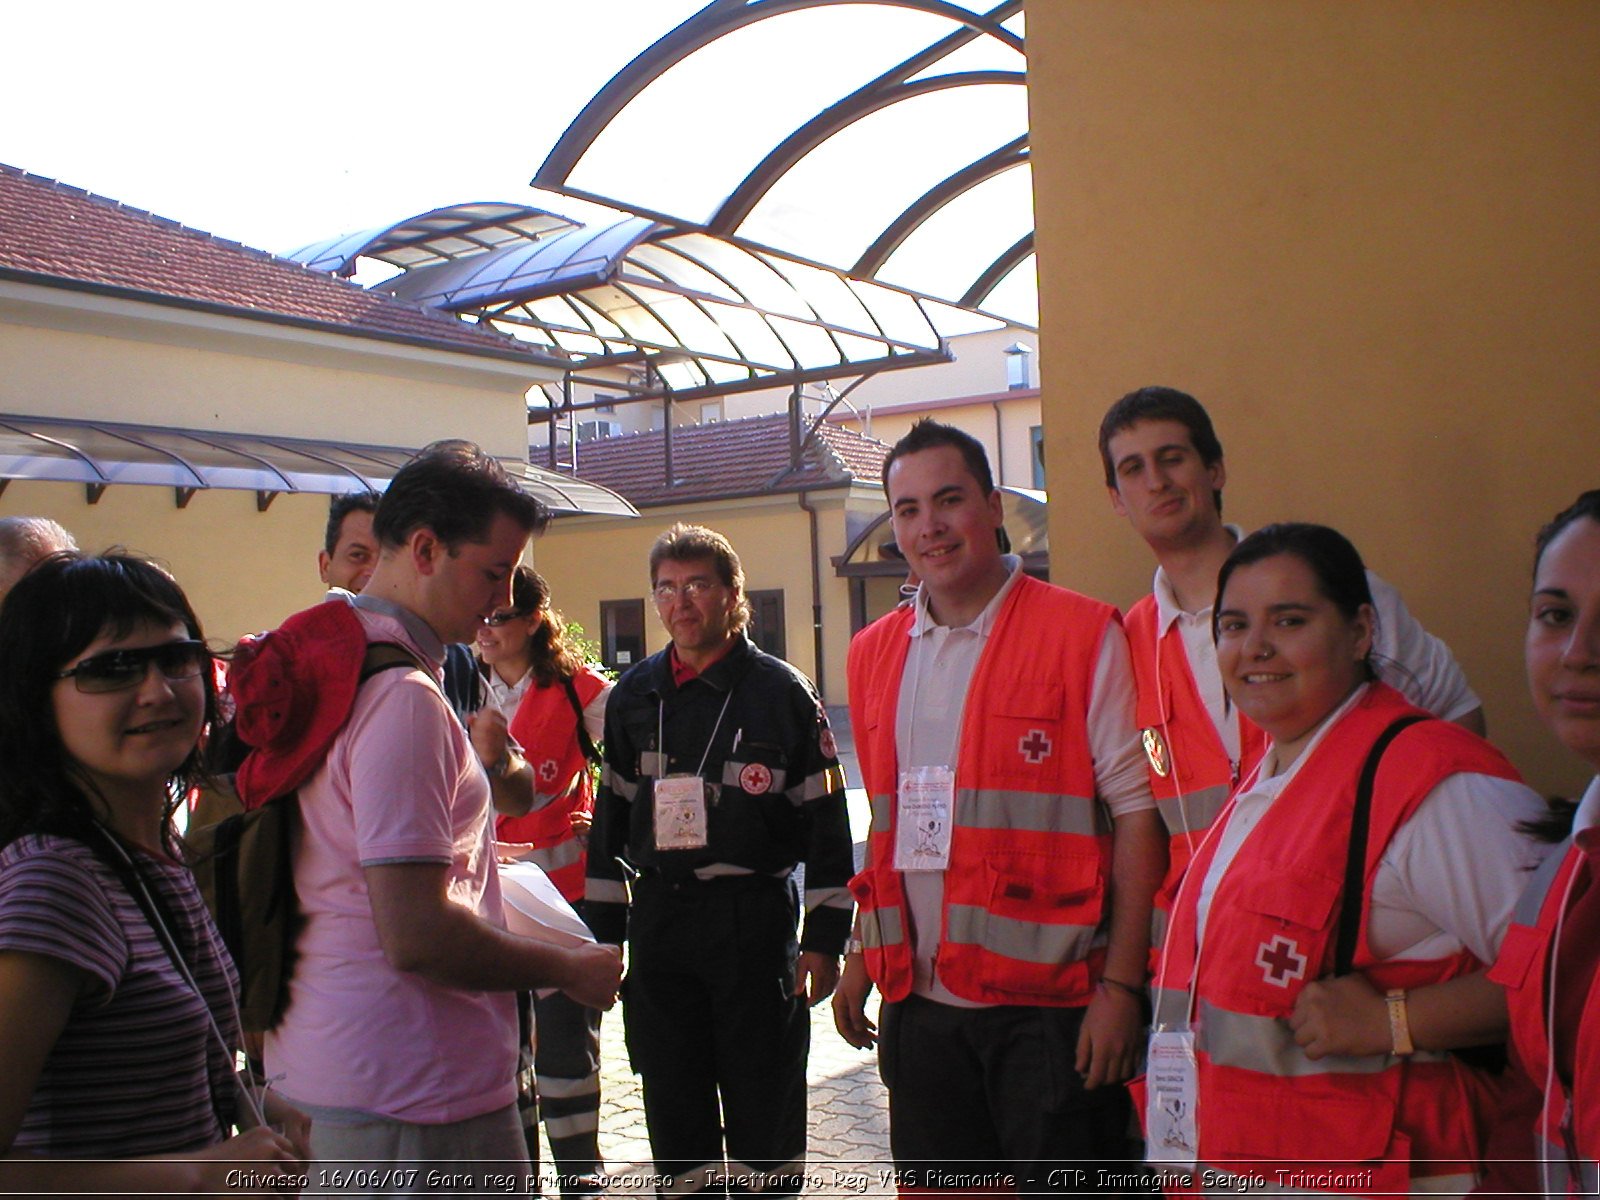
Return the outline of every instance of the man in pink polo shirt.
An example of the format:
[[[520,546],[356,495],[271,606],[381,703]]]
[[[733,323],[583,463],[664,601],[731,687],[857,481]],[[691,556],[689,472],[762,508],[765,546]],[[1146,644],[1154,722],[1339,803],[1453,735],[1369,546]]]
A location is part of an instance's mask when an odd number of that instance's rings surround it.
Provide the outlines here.
[[[320,1187],[364,1193],[386,1190],[479,1191],[489,1164],[503,1164],[521,1189],[527,1157],[515,1104],[518,1027],[514,991],[556,986],[582,1003],[608,1009],[616,998],[621,963],[611,950],[596,946],[562,949],[505,931],[493,847],[489,781],[439,686],[445,643],[469,641],[483,618],[510,602],[510,573],[546,514],[490,456],[468,442],[435,443],[395,476],[374,518],[379,560],[361,595],[332,599],[353,605],[370,641],[398,643],[426,669],[387,670],[368,679],[323,764],[299,792],[303,832],[293,868],[304,924],[284,1019],[266,1039],[266,1069],[314,1117],[313,1154],[326,1168]]]

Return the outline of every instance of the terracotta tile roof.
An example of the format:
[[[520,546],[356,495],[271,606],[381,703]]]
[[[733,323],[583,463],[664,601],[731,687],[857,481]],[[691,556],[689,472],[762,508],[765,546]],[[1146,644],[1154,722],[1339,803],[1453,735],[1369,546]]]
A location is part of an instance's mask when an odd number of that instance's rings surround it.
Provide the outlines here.
[[[0,276],[132,296],[138,299],[475,354],[522,360],[544,358],[540,352],[506,337],[279,258],[17,168],[0,163]]]
[[[640,508],[670,504],[842,486],[854,480],[877,484],[888,448],[884,443],[825,421],[803,451],[800,470],[790,471],[788,416],[781,414],[674,427],[672,440],[674,483],[664,480],[664,436],[661,430],[579,442],[577,476],[616,491]]]

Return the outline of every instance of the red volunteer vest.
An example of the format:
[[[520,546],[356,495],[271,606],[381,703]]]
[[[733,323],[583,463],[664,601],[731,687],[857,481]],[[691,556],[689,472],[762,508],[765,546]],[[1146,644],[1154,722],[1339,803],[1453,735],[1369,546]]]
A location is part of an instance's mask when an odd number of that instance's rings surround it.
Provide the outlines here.
[[[1592,849],[1591,840],[1600,840],[1600,829],[1580,833],[1578,843],[1550,856],[1532,878],[1510,926],[1490,978],[1507,989],[1512,1039],[1524,1068],[1538,1089],[1550,1084],[1536,1127],[1539,1186],[1550,1196],[1596,1191],[1600,1150],[1600,972],[1586,980],[1571,977],[1565,986],[1586,986],[1587,996],[1576,1036],[1574,1078],[1569,1081],[1550,1071],[1547,1013],[1552,948],[1571,882],[1586,865],[1585,847]],[[1560,965],[1557,961],[1557,987],[1562,987]]]
[[[1331,973],[1346,854],[1358,775],[1375,740],[1397,716],[1418,711],[1389,686],[1375,683],[1323,738],[1244,843],[1213,894],[1196,989],[1200,1165],[1237,1173],[1304,1169],[1301,1186],[1353,1195],[1407,1190],[1413,1161],[1420,1176],[1476,1171],[1481,1161],[1479,1126],[1488,1126],[1495,1084],[1448,1054],[1310,1060],[1294,1042],[1287,1020],[1304,985]],[[1487,742],[1451,724],[1432,719],[1400,734],[1384,757],[1374,786],[1366,862],[1368,889],[1389,840],[1439,782],[1456,772],[1518,778],[1510,763]],[[1197,852],[1172,914],[1172,933],[1157,977],[1156,1022],[1183,1027],[1196,951],[1196,897],[1215,854],[1215,839]],[[1370,949],[1364,916],[1353,964],[1377,989],[1412,988],[1476,971],[1482,965],[1467,951],[1441,959],[1376,962]]]
[[[534,843],[530,860],[542,868],[569,902],[582,899],[585,885],[585,846],[572,829],[571,813],[593,811],[593,789],[577,731],[577,717],[564,688],[560,684],[544,687],[530,686],[509,723],[510,734],[522,748],[534,777],[533,810],[521,817],[498,816],[496,820],[496,837],[500,841]],[[581,704],[585,706],[605,687],[605,678],[586,666],[572,679]]]
[[[958,751],[950,864],[945,876],[937,970],[943,984],[959,997],[982,1003],[1069,1006],[1086,1004],[1105,956],[1091,945],[1108,916],[1103,909],[1110,861],[1110,821],[1098,802],[1085,730],[1091,685],[1104,633],[1118,618],[1113,607],[1022,575],[1003,601],[969,685]],[[913,957],[900,872],[893,868],[898,768],[894,726],[915,611],[909,607],[894,611],[859,633],[851,645],[848,668],[852,724],[872,813],[867,867],[852,880],[868,972],[888,1002],[902,1000],[912,987]]]
[[[1179,628],[1175,623],[1164,636],[1157,637],[1158,607],[1154,595],[1146,595],[1124,617],[1137,689],[1137,722],[1144,742],[1151,789],[1170,835],[1168,873],[1154,900],[1152,931],[1152,960],[1159,954],[1174,896],[1194,851],[1225,804],[1234,785],[1253,771],[1264,753],[1266,738],[1259,728],[1240,715],[1241,758],[1236,772],[1196,685]]]

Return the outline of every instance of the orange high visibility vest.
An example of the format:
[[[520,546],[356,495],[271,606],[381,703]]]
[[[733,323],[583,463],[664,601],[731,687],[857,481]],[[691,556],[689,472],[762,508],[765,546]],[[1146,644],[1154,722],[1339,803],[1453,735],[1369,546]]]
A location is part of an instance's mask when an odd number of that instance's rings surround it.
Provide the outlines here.
[[[534,777],[533,809],[521,817],[499,816],[496,820],[496,836],[499,841],[534,843],[529,859],[541,867],[569,902],[584,898],[586,855],[584,842],[575,835],[570,822],[571,813],[593,811],[593,789],[587,764],[577,734],[577,716],[563,686],[558,684],[544,687],[529,686],[509,724],[510,734],[522,748]],[[590,668],[581,669],[573,680],[581,704],[585,706],[605,687],[606,679]]]
[[[1577,1033],[1573,1081],[1550,1071],[1547,1012],[1549,1002],[1550,964],[1556,928],[1568,903],[1569,885],[1581,870],[1595,870],[1585,862],[1600,837],[1600,829],[1590,829],[1547,859],[1533,877],[1514,915],[1490,978],[1507,989],[1512,1039],[1525,1070],[1538,1089],[1550,1082],[1536,1126],[1537,1173],[1550,1197],[1598,1190],[1600,1149],[1600,1055],[1600,971],[1587,980],[1570,978],[1564,986],[1587,988],[1587,998]],[[1557,963],[1557,987],[1563,986]]]
[[[1477,1171],[1499,1084],[1445,1052],[1310,1060],[1296,1043],[1286,1022],[1303,987],[1331,972],[1357,777],[1374,742],[1398,715],[1420,712],[1389,686],[1376,682],[1324,737],[1246,839],[1213,894],[1195,989],[1200,1166],[1236,1173],[1304,1169],[1311,1189],[1366,1195],[1407,1190],[1414,1162],[1418,1176]],[[1373,793],[1365,866],[1368,889],[1391,837],[1440,781],[1455,773],[1473,773],[1518,779],[1511,764],[1488,743],[1452,724],[1432,719],[1402,732],[1383,758]],[[1217,848],[1215,838],[1196,853],[1172,914],[1172,934],[1157,977],[1155,1021],[1172,1029],[1186,1026],[1196,951],[1196,900]],[[1467,951],[1435,960],[1377,961],[1370,950],[1365,912],[1353,964],[1379,991],[1422,986],[1479,970],[1482,964]]]
[[[1097,796],[1085,725],[1093,676],[1105,631],[1119,619],[1113,607],[1022,575],[1003,601],[968,687],[958,753],[950,860],[945,876],[937,970],[943,985],[959,997],[982,1003],[1072,1006],[1087,1004],[1105,956],[1093,945],[1109,918],[1104,905],[1110,860],[1110,821]],[[898,768],[894,726],[915,611],[908,607],[892,612],[856,635],[848,662],[852,725],[872,813],[867,867],[851,881],[869,973],[887,1001],[903,1000],[912,986],[913,957],[900,872],[893,868]]]

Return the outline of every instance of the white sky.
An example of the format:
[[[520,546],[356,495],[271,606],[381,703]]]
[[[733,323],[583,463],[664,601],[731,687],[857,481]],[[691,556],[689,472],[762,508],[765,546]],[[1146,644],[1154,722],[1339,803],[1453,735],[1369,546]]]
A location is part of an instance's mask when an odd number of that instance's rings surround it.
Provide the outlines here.
[[[330,236],[386,224],[441,205],[483,200],[542,202],[527,184],[553,144],[583,105],[621,66],[699,8],[705,0],[505,0],[479,5],[421,4],[411,0],[284,0],[252,5],[236,0],[18,0],[0,27],[0,161],[279,254]],[[851,3],[763,22],[728,39],[712,69],[688,73],[661,92],[665,98],[711,88],[700,101],[719,124],[711,144],[670,126],[640,144],[638,171],[658,183],[736,180],[751,146],[775,127],[793,127],[784,105],[809,115],[802,93],[882,68],[885,49],[925,45],[950,25],[908,10]],[[756,212],[755,233],[806,254],[812,239],[840,233],[807,209],[806,197],[834,191],[855,173],[819,155],[812,177],[799,177]],[[938,142],[891,127],[891,111],[860,131],[876,164],[913,179],[934,169]],[[987,88],[942,122],[966,122],[981,133],[1026,124],[1021,89]],[[850,211],[867,221],[873,196],[859,189]],[[628,118],[649,131],[652,106],[635,106]],[[958,241],[972,241],[973,221],[963,220]],[[608,182],[626,197],[626,172]],[[581,217],[572,200],[549,205]]]

